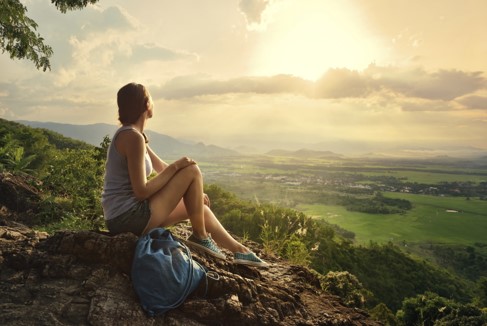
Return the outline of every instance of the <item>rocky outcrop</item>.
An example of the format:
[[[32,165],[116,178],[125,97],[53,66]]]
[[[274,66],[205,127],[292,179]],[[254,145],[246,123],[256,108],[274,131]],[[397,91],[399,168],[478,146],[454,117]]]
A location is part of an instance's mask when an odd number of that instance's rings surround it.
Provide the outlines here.
[[[27,175],[20,176],[5,172],[0,172],[0,206],[4,206],[10,210],[16,212],[24,212],[35,211],[40,201],[40,194],[38,188],[41,182],[32,177]]]
[[[184,304],[160,317],[148,318],[140,307],[130,281],[130,268],[136,237],[130,233],[113,236],[95,232],[59,232],[52,236],[3,219],[0,223],[0,325],[258,325],[378,325],[361,310],[345,307],[338,297],[321,292],[318,280],[314,274],[304,267],[294,266],[270,257],[264,257],[272,264],[266,271],[250,267],[235,266],[228,261],[219,261],[198,252],[193,252],[194,258],[221,276],[219,281],[210,281],[206,298],[199,296],[199,292],[187,299]],[[176,228],[173,232],[185,235],[185,228]]]
[[[204,284],[179,307],[161,316],[153,318],[147,316],[141,308],[130,281],[130,272],[133,254],[137,237],[129,233],[112,236],[104,233],[84,231],[64,231],[52,235],[37,231],[19,222],[29,220],[22,215],[34,212],[19,209],[13,214],[9,209],[17,209],[19,205],[31,205],[35,198],[35,191],[31,195],[27,184],[21,183],[22,191],[15,187],[15,180],[9,176],[3,189],[12,187],[9,193],[22,194],[22,204],[18,196],[1,197],[0,205],[6,205],[6,198],[12,205],[0,208],[0,325],[379,325],[362,310],[346,307],[338,297],[323,292],[315,274],[306,268],[292,265],[275,257],[269,257],[260,252],[257,243],[245,243],[272,265],[267,269],[259,269],[231,264],[230,260],[218,260],[195,251],[191,252],[196,260],[219,275],[220,279],[216,281],[209,279],[207,295],[202,297]],[[183,224],[172,229],[173,233],[182,239],[188,237],[189,229]]]

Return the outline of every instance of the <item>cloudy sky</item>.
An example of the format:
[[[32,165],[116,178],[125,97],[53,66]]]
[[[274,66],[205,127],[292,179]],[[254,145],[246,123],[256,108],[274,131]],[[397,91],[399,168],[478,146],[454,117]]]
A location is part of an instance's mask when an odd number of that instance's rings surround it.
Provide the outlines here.
[[[7,53],[0,54],[0,117],[12,120],[17,119],[81,124],[102,123],[117,124],[116,93],[121,86],[132,81],[146,84],[155,101],[155,116],[149,123],[149,129],[176,137],[229,147],[246,146],[262,149],[275,148],[302,148],[328,149],[344,153],[352,151],[377,151],[399,147],[413,151],[468,147],[487,149],[487,1],[481,0],[267,0],[142,0],[104,0],[81,11],[60,13],[46,0],[25,0],[29,16],[39,23],[38,31],[53,48],[52,71],[37,71],[31,62],[10,59]]]

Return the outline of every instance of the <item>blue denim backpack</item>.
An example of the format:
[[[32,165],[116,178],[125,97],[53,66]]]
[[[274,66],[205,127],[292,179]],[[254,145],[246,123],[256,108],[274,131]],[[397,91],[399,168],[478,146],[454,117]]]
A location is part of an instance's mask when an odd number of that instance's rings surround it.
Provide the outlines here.
[[[145,235],[139,238],[136,245],[134,258],[132,265],[132,281],[135,291],[138,296],[142,307],[150,317],[162,314],[181,305],[188,296],[197,288],[199,284],[206,276],[206,271],[201,265],[192,259],[191,254],[187,246],[174,238],[169,230],[162,228],[155,228]]]

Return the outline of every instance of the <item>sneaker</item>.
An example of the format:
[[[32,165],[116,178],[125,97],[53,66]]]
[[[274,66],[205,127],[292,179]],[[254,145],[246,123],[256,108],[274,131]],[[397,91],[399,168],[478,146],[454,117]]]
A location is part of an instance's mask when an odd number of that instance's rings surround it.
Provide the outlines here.
[[[259,267],[267,267],[270,265],[264,261],[258,257],[257,257],[255,253],[251,252],[247,253],[237,253],[239,252],[235,253],[234,254],[233,264],[239,264],[252,266]]]
[[[187,240],[188,245],[198,248],[215,257],[221,259],[225,259],[225,256],[217,246],[215,242],[213,240],[210,235],[205,239],[201,239],[197,238],[193,233]]]

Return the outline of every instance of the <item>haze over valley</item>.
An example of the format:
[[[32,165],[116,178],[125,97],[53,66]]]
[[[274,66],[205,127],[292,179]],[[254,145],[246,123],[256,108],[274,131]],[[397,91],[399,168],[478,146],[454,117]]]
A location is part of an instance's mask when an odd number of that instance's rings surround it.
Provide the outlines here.
[[[150,130],[147,131],[151,141],[151,145],[163,156],[169,156],[171,160],[184,155],[195,155],[207,158],[212,156],[253,155],[259,155],[266,154],[288,156],[299,156],[303,158],[320,157],[343,157],[356,158],[366,157],[388,159],[428,159],[432,158],[441,159],[481,159],[487,157],[487,150],[470,146],[457,146],[444,144],[439,147],[415,146],[406,144],[374,143],[337,141],[325,141],[317,143],[293,143],[281,142],[277,139],[273,142],[268,144],[250,143],[245,145],[231,144],[222,139],[222,144],[227,142],[228,146],[219,146],[215,144],[206,144],[198,139],[179,139]],[[50,122],[26,121],[17,121],[23,124],[37,128],[45,128],[59,133],[65,136],[84,141],[97,147],[106,135],[111,137],[118,126],[109,124],[76,125]]]

